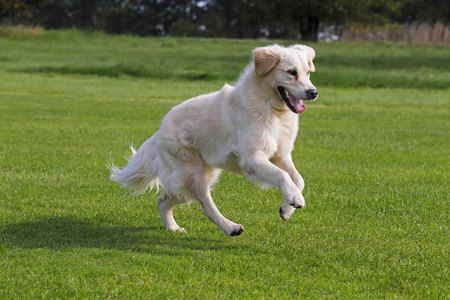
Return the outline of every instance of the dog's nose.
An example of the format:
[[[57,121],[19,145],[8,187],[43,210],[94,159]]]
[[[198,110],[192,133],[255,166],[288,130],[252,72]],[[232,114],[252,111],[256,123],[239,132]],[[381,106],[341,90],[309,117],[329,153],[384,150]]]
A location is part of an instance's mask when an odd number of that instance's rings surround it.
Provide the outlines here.
[[[317,98],[318,94],[318,93],[317,89],[310,89],[306,91],[307,97],[308,95],[308,100],[313,100]]]

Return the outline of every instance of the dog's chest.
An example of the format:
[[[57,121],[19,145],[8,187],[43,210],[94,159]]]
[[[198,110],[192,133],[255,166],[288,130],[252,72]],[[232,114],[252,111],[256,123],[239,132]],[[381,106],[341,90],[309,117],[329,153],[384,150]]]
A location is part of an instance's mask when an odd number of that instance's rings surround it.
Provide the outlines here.
[[[284,120],[277,119],[271,123],[269,123],[264,132],[263,139],[265,147],[264,149],[266,154],[271,158],[277,156],[284,155],[292,151],[295,139],[297,134],[298,128],[298,123],[296,118],[294,121],[288,122]]]

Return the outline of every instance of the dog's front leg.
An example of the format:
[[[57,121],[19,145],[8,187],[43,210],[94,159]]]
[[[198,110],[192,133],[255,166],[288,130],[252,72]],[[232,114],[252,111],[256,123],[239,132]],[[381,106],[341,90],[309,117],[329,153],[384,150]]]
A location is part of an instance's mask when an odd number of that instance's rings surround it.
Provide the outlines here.
[[[272,163],[288,173],[291,178],[300,191],[302,193],[305,185],[304,180],[300,174],[296,169],[292,160],[292,158],[289,154],[288,156],[282,157],[276,157],[271,159]]]
[[[271,159],[272,163],[288,173],[294,183],[302,193],[305,185],[302,177],[296,169],[292,160],[291,155],[287,155],[283,157],[276,157]],[[283,220],[287,220],[295,211],[295,208],[289,205],[285,202],[283,202],[280,207],[280,215]]]
[[[243,172],[250,180],[274,186],[278,188],[283,193],[284,199],[283,203],[280,208],[280,215],[285,220],[291,216],[295,208],[301,208],[306,204],[300,190],[294,182],[288,172],[273,164],[263,152],[258,152],[253,155],[248,156],[241,160],[241,167]]]

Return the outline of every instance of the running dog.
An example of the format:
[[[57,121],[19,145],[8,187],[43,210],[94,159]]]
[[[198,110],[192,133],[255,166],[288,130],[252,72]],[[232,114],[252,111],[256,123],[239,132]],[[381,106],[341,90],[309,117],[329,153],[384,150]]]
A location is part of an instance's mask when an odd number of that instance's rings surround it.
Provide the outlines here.
[[[277,187],[282,193],[284,198],[280,208],[280,217],[286,221],[296,210],[305,206],[305,200],[302,194],[304,187],[304,180],[294,166],[291,155],[298,130],[298,115],[304,112],[306,108],[304,101],[317,100],[318,92],[310,80],[310,73],[315,71],[313,60],[315,52],[311,47],[300,45],[285,47],[277,45],[254,48],[253,58],[234,86],[225,84],[221,90],[190,99],[174,107],[163,119],[159,130],[136,151],[132,148],[133,154],[125,168],[110,166],[111,180],[138,193],[143,193],[149,188],[161,185],[163,189],[158,201],[161,218],[166,228],[171,231],[186,231],[174,221],[173,209],[176,205],[192,201],[199,202],[204,213],[226,234],[236,236],[242,234],[244,227],[227,219],[221,214],[213,201],[210,192],[211,187],[218,179],[222,169],[243,175],[255,183]]]

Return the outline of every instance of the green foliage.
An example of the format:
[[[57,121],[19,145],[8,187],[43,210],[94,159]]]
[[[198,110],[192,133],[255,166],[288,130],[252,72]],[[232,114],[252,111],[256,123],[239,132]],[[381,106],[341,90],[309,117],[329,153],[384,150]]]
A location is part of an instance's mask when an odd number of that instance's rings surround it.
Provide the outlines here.
[[[448,161],[450,76],[447,67],[450,57],[447,47],[412,47],[405,45],[365,44],[311,44],[317,51],[316,72],[311,76],[321,95],[300,117],[300,130],[293,156],[296,165],[305,178],[307,206],[284,223],[277,214],[282,195],[274,189],[260,190],[243,178],[224,172],[212,193],[223,215],[246,226],[244,234],[236,238],[226,236],[204,216],[196,203],[179,207],[175,211],[178,222],[189,231],[185,234],[168,233],[162,226],[154,193],[132,197],[109,181],[106,163],[124,164],[130,141],[139,145],[158,129],[161,119],[173,106],[190,97],[218,90],[227,81],[232,83],[249,60],[251,50],[263,42],[250,40],[141,38],[74,31],[18,31],[1,29],[9,34],[0,37],[0,194],[0,299],[27,299],[44,298],[209,299],[386,298],[443,299],[449,295],[449,180]],[[294,41],[278,41],[289,45]]]
[[[437,22],[448,23],[450,22],[450,5],[449,1],[445,0],[418,0],[414,1],[408,1],[404,8],[402,9],[400,14],[394,19],[395,21],[406,22],[404,21],[411,22],[415,21],[418,22],[427,22],[433,24]]]
[[[354,22],[361,24],[384,24],[394,21],[403,23],[417,21],[449,21],[449,3],[444,0],[334,0],[296,0],[275,0],[271,1],[255,0],[205,0],[150,0],[146,1],[138,0],[119,1],[115,0],[71,0],[57,1],[49,0],[17,1],[7,0],[0,3],[0,16],[5,24],[25,24],[39,25],[49,29],[74,28],[96,30],[117,34],[133,34],[143,36],[173,36],[247,38],[296,38],[300,37],[304,40],[317,40],[320,25],[343,25]]]

